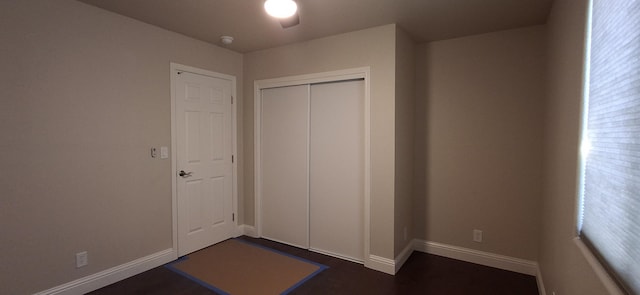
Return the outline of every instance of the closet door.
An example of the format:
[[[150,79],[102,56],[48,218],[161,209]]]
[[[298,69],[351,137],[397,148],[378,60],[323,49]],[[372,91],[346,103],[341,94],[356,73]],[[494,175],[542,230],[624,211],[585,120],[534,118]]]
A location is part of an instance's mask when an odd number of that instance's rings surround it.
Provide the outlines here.
[[[261,136],[261,218],[262,236],[269,239],[301,247],[308,248],[309,197],[308,193],[309,165],[308,151],[309,105],[309,85],[296,86],[266,89],[262,89]]]
[[[310,143],[310,249],[357,261],[363,261],[364,245],[363,230],[364,174],[364,80],[317,84],[311,85]]]

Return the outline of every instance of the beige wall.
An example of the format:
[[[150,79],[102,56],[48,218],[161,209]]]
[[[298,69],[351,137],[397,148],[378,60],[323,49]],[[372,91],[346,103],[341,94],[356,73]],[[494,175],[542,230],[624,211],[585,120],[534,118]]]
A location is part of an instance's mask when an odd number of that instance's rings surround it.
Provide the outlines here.
[[[548,94],[545,116],[544,175],[544,196],[542,202],[542,224],[539,262],[547,293],[554,291],[559,295],[568,294],[609,294],[606,290],[572,239],[576,236],[576,218],[578,178],[579,141],[582,97],[583,58],[587,8],[587,0],[555,0],[547,25],[548,35],[549,68],[547,84]]]
[[[171,232],[171,160],[152,159],[149,155],[149,147],[170,146],[170,87],[169,62],[175,62],[237,76],[241,87],[242,55],[132,20],[76,1],[56,0],[55,1],[1,1],[0,6],[0,84],[0,217],[0,294],[27,294],[50,288],[172,247]],[[89,266],[75,269],[75,253],[86,250],[89,254]]]
[[[414,154],[414,146],[415,124],[414,120],[415,104],[415,44],[408,34],[398,26],[396,32],[396,66],[395,77],[396,81],[395,94],[396,107],[395,122],[395,172],[394,235],[395,239],[394,246],[394,257],[398,255],[413,239],[413,206]],[[405,239],[405,229],[407,234]]]
[[[420,239],[537,261],[540,212],[542,144],[542,116],[544,96],[545,34],[543,25],[419,45],[417,52],[417,117],[416,176],[416,236]],[[481,244],[472,241],[472,229],[484,230],[484,240]]]
[[[562,294],[606,294],[604,288],[574,244],[578,138],[580,115],[583,41],[587,0],[556,0],[547,27],[533,27],[423,44],[415,48],[409,36],[394,24],[246,54],[242,55],[71,0],[7,1],[0,3],[0,67],[1,94],[0,107],[0,223],[0,286],[10,294],[34,293],[171,247],[171,160],[150,159],[149,147],[171,146],[170,125],[169,61],[237,76],[238,82],[240,223],[255,225],[253,190],[253,84],[255,80],[367,66],[371,66],[372,193],[371,216],[371,254],[394,259],[412,237],[531,260],[539,260],[547,291]],[[89,267],[75,269],[75,252],[89,251]],[[471,241],[471,229],[483,229],[485,241],[480,244]],[[403,233],[405,226],[409,232],[407,241]],[[549,76],[544,78],[547,63]]]
[[[245,101],[244,108],[245,176],[244,224],[254,225],[253,147],[254,101],[253,93],[254,81],[264,79],[329,71],[366,66],[371,66],[371,175],[372,179],[371,200],[371,254],[393,259],[394,223],[394,145],[395,131],[394,127],[395,113],[395,25],[387,25],[364,30],[246,54],[244,60]]]

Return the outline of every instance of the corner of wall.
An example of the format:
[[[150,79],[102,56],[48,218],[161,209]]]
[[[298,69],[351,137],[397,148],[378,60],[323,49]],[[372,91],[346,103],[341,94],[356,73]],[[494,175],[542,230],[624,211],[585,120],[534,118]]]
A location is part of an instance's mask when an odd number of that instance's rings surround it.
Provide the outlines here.
[[[414,113],[416,97],[415,92],[415,44],[409,35],[400,27],[395,26],[395,102],[396,106],[395,113],[395,168],[394,181],[395,185],[394,194],[394,255],[398,256],[409,245],[414,237],[413,215],[414,179],[415,132],[416,126]]]

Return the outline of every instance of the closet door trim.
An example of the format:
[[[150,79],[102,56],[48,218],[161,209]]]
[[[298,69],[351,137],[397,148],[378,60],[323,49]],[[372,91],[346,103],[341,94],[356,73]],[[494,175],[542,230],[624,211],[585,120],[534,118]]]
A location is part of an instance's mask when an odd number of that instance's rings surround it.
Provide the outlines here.
[[[370,145],[370,67],[362,67],[335,71],[318,73],[283,77],[271,79],[257,80],[254,83],[254,215],[255,227],[258,237],[262,237],[261,216],[262,206],[261,189],[262,185],[261,168],[261,122],[262,98],[261,89],[300,85],[343,81],[357,79],[364,79],[365,94],[364,101],[364,190],[363,219],[364,263],[365,267],[370,264],[370,191],[371,184]]]

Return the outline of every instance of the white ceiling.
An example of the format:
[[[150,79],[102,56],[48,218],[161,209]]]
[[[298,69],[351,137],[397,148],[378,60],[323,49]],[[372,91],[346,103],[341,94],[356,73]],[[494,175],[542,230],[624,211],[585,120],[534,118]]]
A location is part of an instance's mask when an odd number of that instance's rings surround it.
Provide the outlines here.
[[[545,23],[553,0],[296,0],[299,6],[300,24],[291,28],[283,29],[278,21],[266,15],[263,8],[263,0],[79,0],[87,3],[154,25],[210,43],[222,46],[220,36],[227,35],[235,37],[233,44],[225,47],[238,52],[244,53],[386,24],[396,23],[405,30],[418,42],[434,41],[520,27]]]

